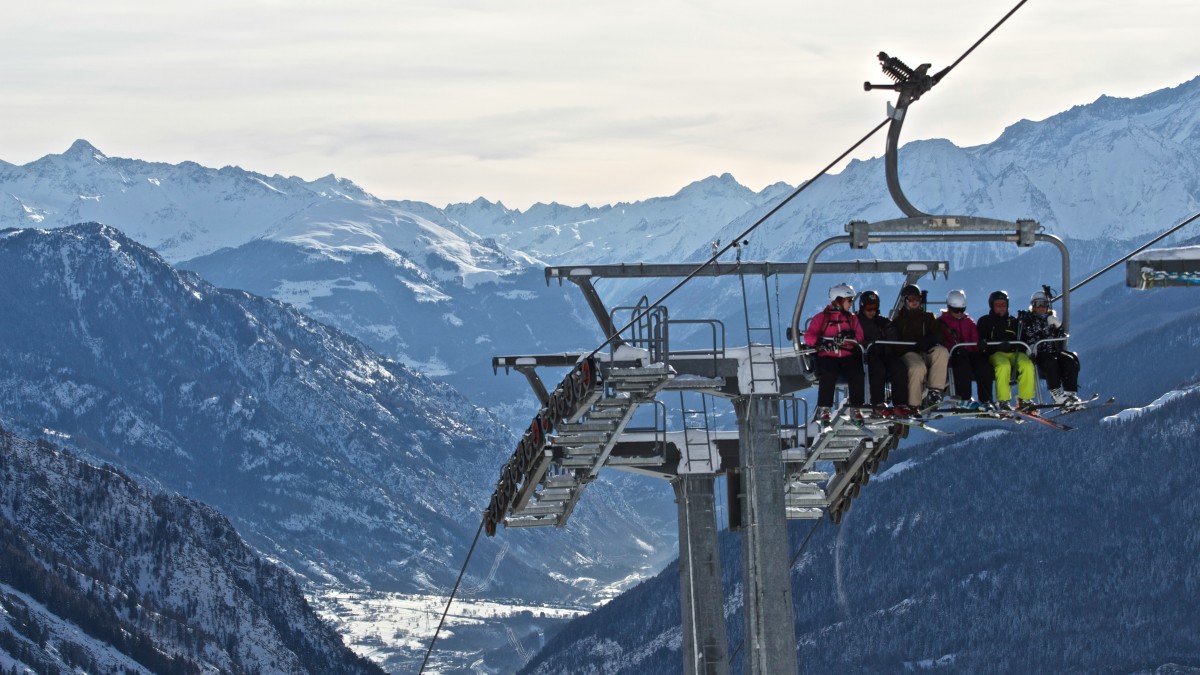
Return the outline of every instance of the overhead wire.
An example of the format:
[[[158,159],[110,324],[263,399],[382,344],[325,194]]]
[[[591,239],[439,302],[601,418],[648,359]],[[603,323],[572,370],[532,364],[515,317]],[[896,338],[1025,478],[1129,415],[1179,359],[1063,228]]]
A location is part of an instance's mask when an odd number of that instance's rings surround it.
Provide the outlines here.
[[[864,143],[872,136],[889,123],[890,118],[886,118],[808,180],[804,182],[784,199],[740,234],[718,250],[710,257],[677,283],[673,287],[635,316],[621,328],[616,330],[587,356],[593,356],[617,339],[620,335],[646,317],[647,315],[708,267],[716,262],[718,258],[736,246],[740,246],[745,238],[796,197],[805,191],[812,183],[825,174]]]
[[[988,38],[1025,4],[1029,0],[1020,0],[998,21],[973,44],[966,50],[951,64],[933,76],[934,84],[938,83],[965,59],[969,55]]]
[[[848,149],[819,171],[809,180],[800,184],[795,190],[731,241],[717,251],[710,257],[639,314],[635,312],[635,316],[621,328],[616,330],[588,355],[593,356],[610,344],[624,332],[634,325],[705,269],[716,262],[718,258],[736,246],[740,246],[746,237],[845,158],[891,121],[891,117],[887,117]],[[944,78],[1023,6],[1029,0],[1020,0],[1011,9],[953,62],[933,76],[933,83],[937,84]]]
[[[949,66],[938,72],[934,77],[934,84],[938,83],[956,67],[971,53],[990,36],[1018,10],[1028,1],[1026,0],[1021,0],[1010,10]],[[791,560],[789,566],[789,570],[793,567],[809,543],[823,519],[817,520],[798,548]],[[731,653],[729,659],[729,663],[732,663],[737,654],[739,653],[745,641],[745,636]],[[761,222],[778,210],[786,201],[773,210],[753,225],[747,233],[761,224]],[[877,127],[859,142],[860,144],[872,135],[878,131],[881,127]],[[714,255],[713,259],[709,261],[706,265],[711,263],[718,256]],[[739,235],[739,240],[745,237],[747,234]],[[788,200],[795,196],[798,192],[788,197]],[[701,270],[699,268],[693,275],[693,276]],[[818,176],[823,175],[825,168]],[[678,289],[672,289],[672,293]],[[601,349],[606,345],[601,345]],[[885,119],[885,123],[889,121]]]
[[[1187,225],[1200,218],[1200,212],[1197,212],[1182,222],[1172,227],[1163,233],[1098,271],[1094,273],[1079,283],[1072,286],[1068,292],[1073,292],[1084,285],[1092,281],[1118,265],[1124,262]],[[1060,294],[1051,299],[1052,303],[1057,301],[1064,296]]]
[[[740,247],[749,235],[838,164],[892,121],[889,115],[806,181],[802,182],[796,189],[724,246],[720,248],[659,298],[645,307],[640,314],[635,312],[629,322],[606,337],[602,343],[589,353],[589,357],[594,356],[620,336],[624,332],[636,324],[735,246]],[[482,519],[454,586],[438,626],[427,650],[418,673],[423,672],[458,589],[482,531],[484,523]],[[934,76],[934,83],[939,82],[990,36],[1029,0],[1020,0],[1016,5],[950,65]],[[792,565],[810,540],[820,522],[818,519],[793,558]]]
[[[437,627],[428,647],[420,667],[417,674],[423,673],[427,664],[437,639],[443,626],[455,596],[458,590],[466,570],[468,564],[472,556],[483,529],[484,522],[481,518],[481,521],[465,559],[456,581],[450,595]]]

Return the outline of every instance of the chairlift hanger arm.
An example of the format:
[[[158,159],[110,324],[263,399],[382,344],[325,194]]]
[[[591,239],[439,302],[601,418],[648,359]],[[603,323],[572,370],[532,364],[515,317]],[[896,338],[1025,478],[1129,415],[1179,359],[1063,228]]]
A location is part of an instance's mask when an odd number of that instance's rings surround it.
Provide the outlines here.
[[[889,116],[891,120],[887,137],[885,155],[885,172],[889,192],[896,204],[906,216],[915,218],[929,215],[916,208],[907,200],[900,185],[898,175],[898,158],[899,136],[909,105],[931,89],[947,71],[943,71],[935,75],[929,75],[930,63],[922,64],[914,69],[908,66],[899,59],[880,51],[878,56],[884,73],[894,80],[893,84],[883,85],[864,83],[865,90],[882,89],[897,91],[899,95],[895,107],[889,107]]]
[[[695,276],[714,277],[749,274],[766,276],[809,273],[809,265],[804,263],[778,262],[750,262],[740,261],[736,263],[714,263],[698,271],[693,263],[626,263],[591,265],[553,266],[545,268],[545,277],[547,285],[553,279],[570,281],[578,286],[604,334],[615,335],[617,327],[593,283],[592,279],[607,279],[662,278]],[[945,272],[947,261],[856,260],[852,261],[815,263],[814,268],[817,273],[856,274],[883,273],[908,273],[916,267],[923,265],[932,270]],[[618,345],[624,342],[617,334],[612,341]]]

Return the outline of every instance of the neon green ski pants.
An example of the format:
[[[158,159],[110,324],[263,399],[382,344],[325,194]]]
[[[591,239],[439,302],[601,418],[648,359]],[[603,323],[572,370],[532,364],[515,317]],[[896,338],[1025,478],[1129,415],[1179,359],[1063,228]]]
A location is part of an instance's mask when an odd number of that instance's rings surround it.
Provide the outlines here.
[[[1011,399],[1011,385],[1012,371],[1015,366],[1017,372],[1018,396],[1021,400],[1029,401],[1034,399],[1036,386],[1034,364],[1027,354],[1020,352],[1007,353],[1002,351],[989,355],[989,361],[994,369],[997,401],[1007,401]]]

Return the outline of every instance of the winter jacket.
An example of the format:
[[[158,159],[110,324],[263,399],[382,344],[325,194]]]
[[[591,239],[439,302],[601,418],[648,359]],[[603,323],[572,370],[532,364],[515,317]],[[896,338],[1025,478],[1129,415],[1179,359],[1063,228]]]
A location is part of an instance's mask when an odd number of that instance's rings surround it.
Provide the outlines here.
[[[896,315],[893,323],[898,340],[915,342],[915,346],[899,346],[895,347],[895,353],[902,353],[915,351],[923,353],[928,351],[942,341],[942,326],[932,314],[922,309],[911,310],[903,307]]]
[[[836,308],[831,305],[811,319],[804,335],[804,343],[811,347],[819,347],[823,338],[834,338],[841,336],[847,339],[852,339],[861,344],[864,340],[864,333],[856,315]],[[828,357],[839,358],[851,356],[856,352],[855,346],[851,344],[844,344],[840,350],[835,352],[818,351],[818,357]]]
[[[965,311],[957,317],[952,313],[947,311],[943,311],[937,319],[942,325],[942,343],[948,350],[959,344],[970,345],[959,348],[959,351],[977,352],[979,337],[977,327],[973,319]]]
[[[1054,311],[1051,310],[1044,315],[1040,315],[1032,311],[1022,311],[1018,313],[1018,321],[1021,340],[1032,346],[1038,341],[1053,338],[1065,337],[1066,333],[1061,326],[1061,322]],[[1061,351],[1063,342],[1048,342],[1038,346],[1038,353]]]
[[[1012,345],[1005,347],[998,345],[983,345],[982,342],[1013,342],[1021,339],[1020,335],[1019,324],[1016,318],[1008,314],[1000,315],[989,313],[978,321],[977,327],[980,341],[980,346],[984,353],[990,354],[1000,352],[1006,352],[1025,351],[1020,345]]]
[[[871,318],[866,317],[861,310],[856,315],[863,331],[864,337],[863,345],[867,346],[879,340],[883,340],[888,341],[897,339],[894,327],[891,321],[881,314],[876,313],[875,317]]]

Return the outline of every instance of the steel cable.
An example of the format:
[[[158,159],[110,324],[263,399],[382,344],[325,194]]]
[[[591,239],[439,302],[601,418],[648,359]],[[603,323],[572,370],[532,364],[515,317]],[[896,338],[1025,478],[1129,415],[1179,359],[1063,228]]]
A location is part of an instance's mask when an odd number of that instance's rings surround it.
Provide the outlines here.
[[[785,198],[736,237],[676,284],[662,296],[632,318],[629,322],[609,336],[587,356],[592,357],[670,297],[729,250],[739,245],[755,230],[873,136],[892,120],[888,116],[808,180],[802,183]],[[423,672],[457,591],[484,526],[482,519],[474,538],[440,621],[423,660],[419,673]],[[935,83],[942,79],[990,36],[1028,0],[1020,0],[1014,7],[950,65],[934,76]],[[817,520],[792,560],[793,565],[815,532],[821,521]],[[729,661],[743,646],[740,642]],[[1183,224],[1200,217],[1199,213]]]

